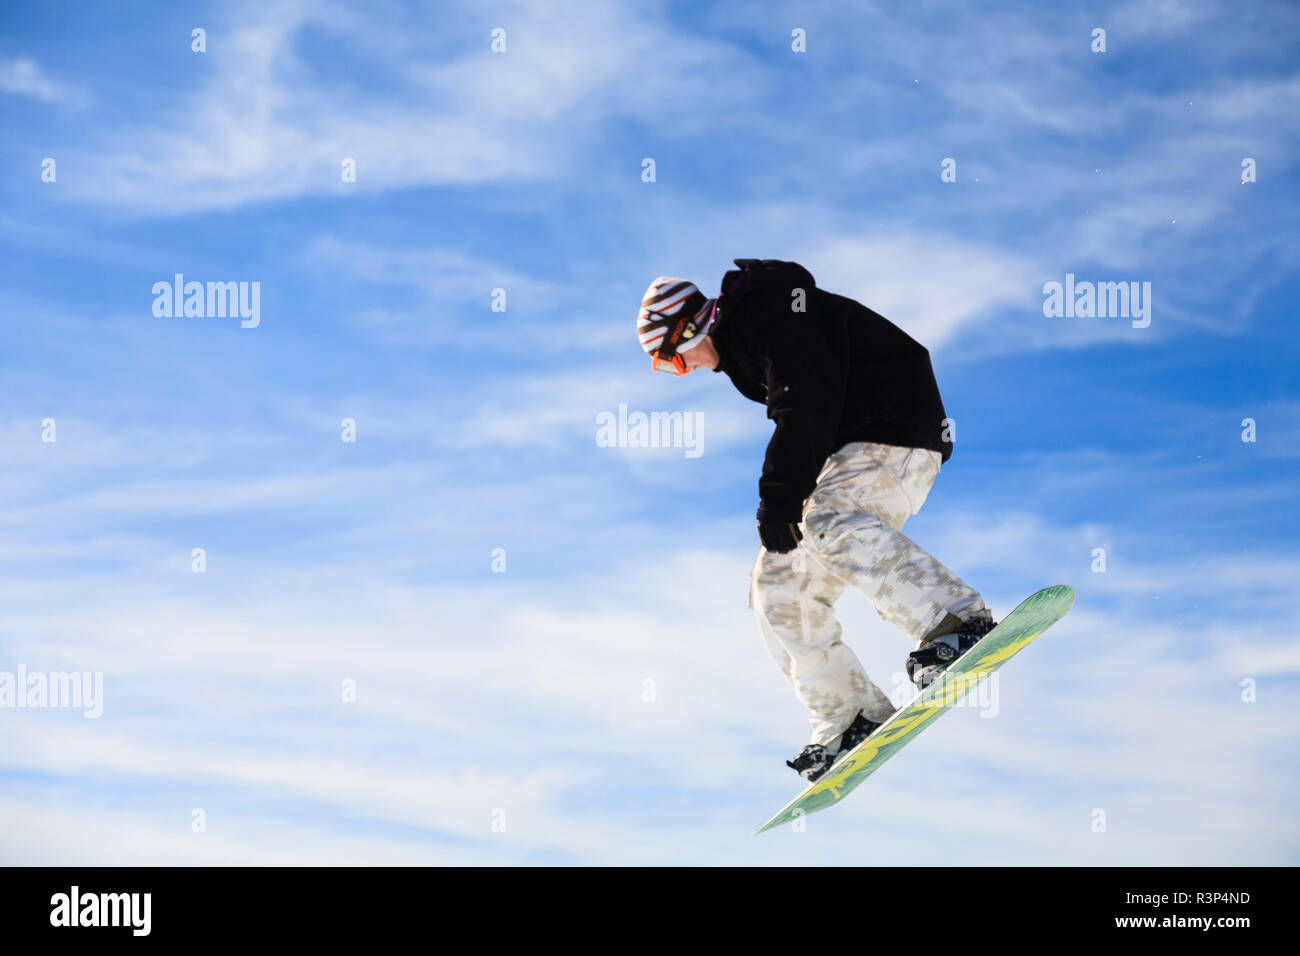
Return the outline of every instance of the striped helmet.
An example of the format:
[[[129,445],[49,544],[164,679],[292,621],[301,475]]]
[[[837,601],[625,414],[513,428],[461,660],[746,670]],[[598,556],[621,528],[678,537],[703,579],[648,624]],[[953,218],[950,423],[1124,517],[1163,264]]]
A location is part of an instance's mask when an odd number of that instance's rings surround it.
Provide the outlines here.
[[[642,346],[652,359],[652,368],[658,372],[662,361],[679,377],[688,371],[680,355],[699,343],[712,324],[716,299],[707,299],[694,284],[684,279],[661,276],[653,281],[645,293],[637,319],[638,335]]]

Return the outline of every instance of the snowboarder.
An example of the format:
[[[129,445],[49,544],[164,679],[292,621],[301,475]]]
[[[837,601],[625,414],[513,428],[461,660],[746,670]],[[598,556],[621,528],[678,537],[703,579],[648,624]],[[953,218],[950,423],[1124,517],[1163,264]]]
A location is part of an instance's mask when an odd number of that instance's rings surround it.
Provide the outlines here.
[[[850,584],[865,594],[883,619],[900,627],[916,642],[905,670],[923,688],[994,626],[980,595],[900,531],[906,519],[920,509],[942,464],[951,454],[950,430],[926,349],[884,317],[853,300],[817,288],[813,276],[797,263],[739,258],[723,278],[719,297],[707,299],[691,281],[661,276],[646,291],[638,317],[638,336],[655,369],[681,376],[700,367],[725,373],[744,396],[765,406],[775,425],[759,480],[758,532],[761,544],[751,577],[750,598],[768,649],[810,715],[812,739],[788,765],[812,782],[886,720],[894,708],[842,639],[832,606]]]

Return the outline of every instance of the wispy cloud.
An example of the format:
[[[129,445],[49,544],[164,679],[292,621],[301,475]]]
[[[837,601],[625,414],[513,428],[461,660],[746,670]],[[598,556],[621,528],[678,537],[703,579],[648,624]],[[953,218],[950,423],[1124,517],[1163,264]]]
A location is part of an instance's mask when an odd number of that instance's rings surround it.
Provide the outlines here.
[[[619,5],[575,6],[563,21],[522,4],[499,9],[496,20],[429,21],[412,10],[386,29],[342,4],[320,2],[288,5],[247,4],[226,11],[221,27],[210,29],[215,77],[157,123],[129,131],[127,144],[108,145],[89,181],[73,186],[81,198],[131,209],[176,214],[311,194],[336,195],[430,185],[466,185],[555,179],[601,121],[623,110],[653,115],[650,97],[690,71],[705,70],[718,78],[702,99],[685,111],[684,120],[743,92],[743,85],[719,69],[732,55],[723,45],[672,34],[655,18]],[[336,74],[305,56],[299,43],[307,30],[350,44],[350,55],[368,64],[367,70]],[[665,74],[632,75],[625,64],[654,59],[656,51],[670,44],[675,56],[657,59]],[[359,167],[355,187],[340,184],[343,159],[354,159]],[[491,52],[492,29],[506,29],[506,51]],[[356,79],[364,72],[382,77],[386,85],[372,89]],[[560,124],[570,127],[569,136],[554,135]],[[396,47],[404,67],[392,69]]]
[[[29,97],[45,103],[73,106],[83,105],[86,101],[85,95],[72,87],[49,78],[34,59],[25,57],[0,58],[0,92]]]

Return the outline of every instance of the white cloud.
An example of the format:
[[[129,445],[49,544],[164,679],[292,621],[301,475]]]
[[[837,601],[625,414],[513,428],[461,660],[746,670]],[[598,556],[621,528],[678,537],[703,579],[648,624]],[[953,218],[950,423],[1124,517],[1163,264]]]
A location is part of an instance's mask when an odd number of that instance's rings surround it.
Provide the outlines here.
[[[892,320],[928,347],[940,348],[964,328],[986,319],[998,309],[1034,306],[1034,272],[1029,262],[1019,255],[951,236],[918,234],[911,232],[884,237],[831,239],[809,258],[815,263],[819,286],[856,298]]]
[[[1082,597],[1073,613],[1004,671],[997,719],[963,709],[948,715],[840,807],[812,819],[805,839],[779,832],[751,841],[746,834],[798,788],[779,762],[800,743],[805,720],[766,656],[744,599],[753,545],[746,530],[742,546],[657,553],[626,540],[604,568],[574,579],[533,580],[514,570],[452,587],[402,585],[364,562],[286,566],[272,555],[246,558],[211,596],[190,582],[91,575],[4,594],[4,660],[49,668],[94,667],[106,671],[105,715],[99,722],[57,712],[6,712],[14,730],[0,746],[4,766],[49,780],[43,791],[9,788],[10,812],[51,835],[44,851],[12,828],[0,841],[6,859],[94,862],[117,853],[114,826],[146,836],[124,857],[134,862],[340,860],[652,862],[771,862],[797,852],[823,862],[852,859],[895,865],[912,860],[917,847],[900,834],[920,828],[949,847],[947,862],[1283,861],[1296,850],[1296,832],[1273,811],[1296,784],[1277,769],[1276,751],[1293,745],[1294,719],[1240,702],[1236,682],[1242,665],[1264,674],[1285,646],[1269,619],[1200,617],[1218,636],[1206,641],[1148,608],[1140,613],[1074,574]],[[970,539],[988,546],[969,560],[982,567],[1014,559],[1046,576],[1061,547],[1088,535],[1021,515],[970,516],[930,543],[938,555],[957,557]],[[851,593],[840,604],[846,635],[880,682],[899,669],[907,645]],[[1182,585],[1204,591],[1292,574],[1224,561]],[[207,807],[213,840],[189,839],[191,806]],[[285,803],[296,808],[294,825],[277,835],[270,814]],[[1107,808],[1112,830],[1096,836],[1087,827],[1093,806]],[[384,829],[408,828],[430,844],[404,849]],[[495,808],[507,811],[508,833],[494,844],[489,822]],[[68,814],[72,788],[94,795],[73,821]],[[357,680],[358,704],[340,703],[339,681]],[[1019,597],[1002,588],[988,595],[1001,614]],[[701,539],[728,542],[735,532],[700,529]],[[1271,814],[1276,826],[1251,830],[1248,818]],[[362,840],[347,821],[358,820],[375,832]],[[655,681],[655,703],[642,700],[646,678]],[[454,852],[439,847],[449,835],[462,843]]]
[[[42,102],[65,105],[82,105],[84,97],[66,85],[55,81],[46,76],[38,64],[31,58],[20,57],[16,58],[0,58],[0,92],[32,97]]]
[[[729,71],[724,66],[737,57],[725,45],[692,38],[616,4],[576,6],[568,17],[523,4],[496,11],[497,20],[411,16],[399,24],[358,15],[339,3],[245,4],[214,37],[208,56],[216,72],[213,79],[150,125],[123,132],[91,182],[69,184],[83,199],[157,213],[183,213],[310,194],[345,194],[437,184],[465,185],[553,180],[612,111],[657,117],[656,93],[685,73],[707,71],[715,80],[678,115],[679,128],[702,125],[711,105],[746,92],[740,65]],[[402,89],[399,97],[383,86],[369,90],[351,76],[302,58],[298,41],[307,28],[349,44],[351,55],[370,62],[366,72]],[[489,48],[493,26],[507,28],[507,53],[494,55]],[[346,157],[358,161],[356,186],[340,184],[341,161]],[[629,71],[627,64],[654,61],[657,71]],[[673,57],[658,55],[671,44]]]

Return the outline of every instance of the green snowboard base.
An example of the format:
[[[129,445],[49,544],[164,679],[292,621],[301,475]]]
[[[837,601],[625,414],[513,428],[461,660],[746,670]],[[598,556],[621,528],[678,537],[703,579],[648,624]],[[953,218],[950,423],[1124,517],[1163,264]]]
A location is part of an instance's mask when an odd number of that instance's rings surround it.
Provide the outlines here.
[[[937,717],[956,703],[984,676],[995,671],[1031,641],[1064,616],[1074,603],[1075,593],[1070,587],[1059,585],[1036,592],[1024,601],[972,648],[960,657],[935,681],[917,695],[910,704],[896,711],[873,734],[844,756],[822,777],[753,833],[760,833],[832,805],[849,793]]]

